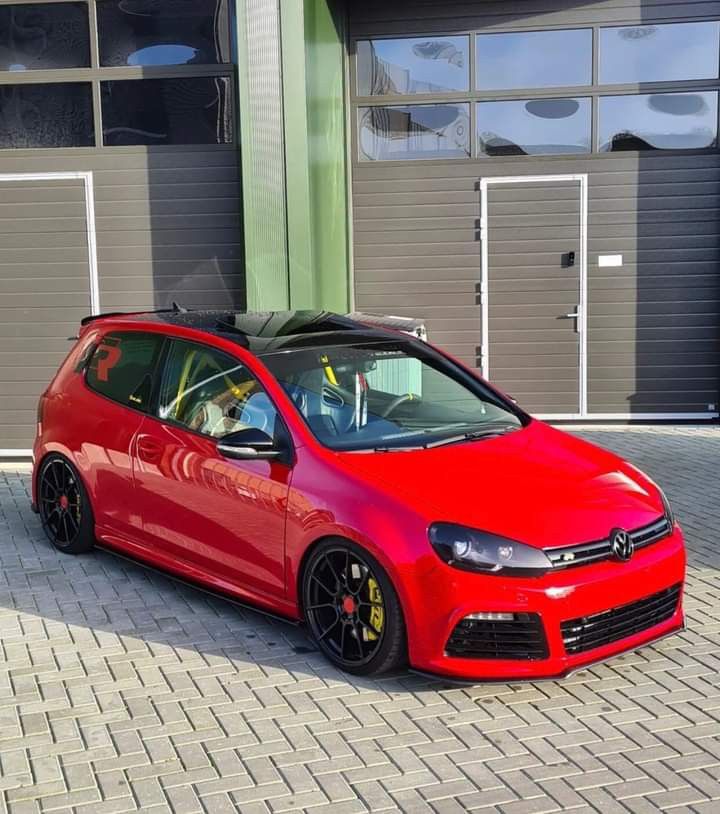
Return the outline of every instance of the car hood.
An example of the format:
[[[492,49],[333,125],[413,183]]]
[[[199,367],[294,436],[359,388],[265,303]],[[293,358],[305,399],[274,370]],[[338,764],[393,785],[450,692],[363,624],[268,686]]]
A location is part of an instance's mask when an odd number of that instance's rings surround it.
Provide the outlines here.
[[[662,501],[654,484],[638,470],[615,455],[538,421],[532,421],[527,427],[507,435],[430,449],[371,453],[356,452],[339,454],[344,464],[365,480],[395,494],[406,503],[410,502],[430,523],[436,521],[454,522],[501,535],[542,548],[583,543],[605,538],[614,527],[632,530],[657,520],[663,513]]]

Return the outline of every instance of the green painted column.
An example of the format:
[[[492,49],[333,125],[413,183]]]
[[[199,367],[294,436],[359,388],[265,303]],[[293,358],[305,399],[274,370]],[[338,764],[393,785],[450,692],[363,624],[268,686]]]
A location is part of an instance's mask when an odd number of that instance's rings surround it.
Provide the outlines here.
[[[349,299],[348,241],[344,93],[344,31],[333,0],[237,0],[240,122],[248,307],[253,309],[292,308],[323,308],[346,311]]]
[[[311,225],[317,306],[340,312],[349,309],[350,291],[348,233],[349,226],[345,99],[345,43],[344,14],[340,3],[329,0],[305,0],[305,23],[310,204],[313,215]]]

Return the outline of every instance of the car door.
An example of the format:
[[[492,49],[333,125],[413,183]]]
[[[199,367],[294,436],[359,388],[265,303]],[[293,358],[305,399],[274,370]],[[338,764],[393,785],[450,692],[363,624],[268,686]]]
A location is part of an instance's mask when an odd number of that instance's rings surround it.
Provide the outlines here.
[[[225,459],[216,449],[219,438],[249,425],[273,434],[283,429],[276,408],[248,367],[236,358],[199,343],[173,339],[169,346],[154,417],[145,418],[137,439],[134,467],[136,489],[142,508],[144,533],[147,541],[193,575],[205,575],[259,596],[282,596],[285,590],[284,569],[285,512],[292,468],[278,461],[242,461]]]
[[[133,445],[150,402],[164,339],[163,334],[138,331],[112,331],[97,339],[91,347],[92,354],[84,368],[84,383],[78,381],[79,390],[70,394],[66,407],[67,420],[72,423],[71,436],[82,439],[77,461],[92,493],[94,513],[99,535],[135,539],[142,535],[142,523],[134,495],[132,464]]]

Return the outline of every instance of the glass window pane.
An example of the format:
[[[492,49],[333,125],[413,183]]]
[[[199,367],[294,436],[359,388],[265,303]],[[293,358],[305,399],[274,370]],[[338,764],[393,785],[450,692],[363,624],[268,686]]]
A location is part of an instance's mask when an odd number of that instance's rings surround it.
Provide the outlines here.
[[[217,64],[230,62],[229,12],[227,0],[107,0],[101,0],[97,3],[100,64],[104,66],[136,66],[190,64]]]
[[[357,72],[358,94],[362,96],[396,94],[436,93],[469,90],[469,41],[468,37],[450,37],[378,39],[357,42]]]
[[[91,87],[89,83],[58,83],[45,84],[0,85],[0,148],[69,147],[95,146]]]
[[[0,71],[19,71],[43,69],[90,67],[88,8],[86,2],[78,3],[0,5]]]
[[[159,404],[159,417],[164,420],[176,422],[191,430],[217,438],[248,428],[260,429],[274,438],[276,428],[277,412],[272,402],[262,387],[241,362],[234,358],[201,345],[176,340],[172,345],[164,375]]]
[[[232,133],[228,78],[191,78],[134,80],[115,80],[102,83],[102,107],[104,144],[109,146],[167,144],[219,144],[232,142]]]
[[[588,153],[591,149],[591,102],[588,98],[569,99],[547,99],[527,101],[504,101],[479,103],[477,109],[478,153],[490,156],[559,154],[568,153]]]
[[[592,31],[588,29],[488,34],[478,35],[476,44],[477,52],[477,83],[480,90],[500,90],[529,88],[572,87],[592,84]]]
[[[469,132],[469,106],[465,104],[448,105],[426,105],[359,108],[359,139],[361,160],[389,160],[466,158],[470,155]]]
[[[703,149],[717,146],[718,96],[716,92],[693,92],[689,93],[658,94],[606,97],[600,98],[599,149],[604,152],[651,150]]]
[[[106,335],[94,353],[87,370],[86,379],[88,386],[107,397],[124,405],[145,411],[148,409],[152,393],[156,365],[164,337],[158,334],[148,334],[140,332],[120,332]]]
[[[717,78],[720,53],[720,23],[716,22],[653,25],[600,29],[600,82],[609,84],[685,80],[695,80]]]

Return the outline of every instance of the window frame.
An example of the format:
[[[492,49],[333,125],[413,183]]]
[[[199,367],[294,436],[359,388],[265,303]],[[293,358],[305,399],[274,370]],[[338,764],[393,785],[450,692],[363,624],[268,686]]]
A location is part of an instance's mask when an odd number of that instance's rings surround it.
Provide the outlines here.
[[[576,159],[611,160],[620,154],[599,151],[599,99],[605,96],[636,95],[701,91],[720,94],[720,63],[717,78],[706,80],[687,80],[621,84],[599,84],[599,42],[601,29],[655,24],[659,25],[688,22],[699,23],[718,23],[720,14],[690,20],[650,19],[639,22],[596,22],[494,29],[480,27],[464,31],[440,29],[434,31],[422,30],[405,35],[396,32],[355,35],[348,39],[348,65],[347,100],[349,112],[349,153],[352,166],[359,169],[377,164],[400,166],[418,162],[441,165],[458,162],[473,162],[479,167],[494,159],[478,151],[477,103],[489,101],[528,101],[582,97],[591,99],[591,152],[581,154],[565,153],[525,156],[497,157],[497,161],[564,161]],[[483,91],[477,87],[476,53],[478,36],[484,34],[523,33],[589,29],[592,33],[592,84],[587,86],[573,86],[546,88],[522,88],[509,90]],[[433,38],[470,35],[470,91],[451,93],[393,95],[358,96],[358,65],[357,42],[375,39]],[[359,108],[470,103],[470,155],[466,158],[414,158],[410,161],[401,159],[369,159],[361,157]],[[627,151],[623,155],[713,155],[720,151],[720,121],[718,147],[711,148],[639,151]]]
[[[232,355],[225,350],[216,347],[210,343],[199,340],[173,336],[165,336],[165,344],[158,360],[159,374],[157,381],[154,383],[153,396],[151,400],[152,411],[148,413],[147,417],[166,425],[204,439],[214,444],[218,443],[222,437],[216,437],[204,432],[192,429],[182,422],[174,419],[160,416],[160,398],[169,368],[168,364],[173,344],[179,344],[192,345],[228,358],[243,366],[260,387],[274,408],[277,416],[276,431],[273,439],[276,443],[281,439],[291,452],[291,457],[294,462],[294,444],[284,416],[274,399],[248,361]]]
[[[93,146],[15,147],[0,146],[0,156],[9,151],[24,151],[53,150],[80,153],[99,150],[120,151],[185,151],[213,149],[237,150],[239,142],[238,111],[238,88],[236,62],[213,64],[188,64],[161,66],[132,66],[104,67],[100,63],[97,4],[104,0],[11,0],[6,5],[30,5],[82,3],[87,7],[90,41],[90,66],[85,68],[45,69],[21,71],[0,71],[0,85],[79,83],[91,84],[92,95],[92,110],[95,142]],[[231,139],[226,143],[211,143],[139,145],[108,145],[104,144],[101,93],[101,82],[112,80],[126,80],[196,78],[218,77],[228,79],[228,92],[227,96],[228,116],[231,126]],[[227,55],[234,60],[235,50],[232,26],[228,25]],[[231,7],[228,13],[233,14]]]
[[[84,386],[93,394],[104,399],[113,404],[144,416],[150,415],[150,411],[154,409],[157,394],[159,377],[156,375],[164,363],[168,337],[164,334],[156,331],[151,331],[141,328],[124,327],[118,330],[112,328],[96,336],[88,347],[93,349],[87,353],[87,358],[79,361],[76,370],[81,376]],[[147,404],[144,408],[133,404],[119,401],[93,387],[88,380],[88,372],[95,355],[102,346],[107,336],[131,334],[158,337],[159,345],[151,370],[152,380],[151,392]]]

